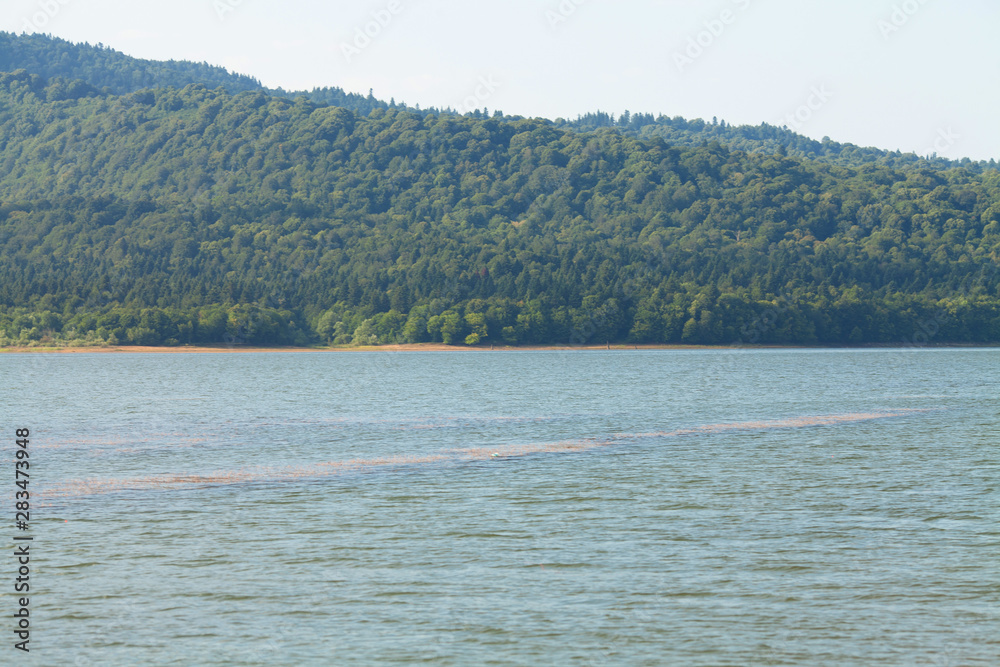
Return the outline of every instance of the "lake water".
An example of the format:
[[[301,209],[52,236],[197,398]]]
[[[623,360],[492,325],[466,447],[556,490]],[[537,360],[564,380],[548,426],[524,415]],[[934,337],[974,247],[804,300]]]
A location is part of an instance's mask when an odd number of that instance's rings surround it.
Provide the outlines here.
[[[0,355],[5,507],[13,501],[13,429],[31,428],[32,639],[29,657],[12,650],[13,585],[4,583],[2,663],[41,665],[403,665],[1000,665],[1000,350],[724,350],[696,351]],[[2,564],[10,583],[14,565],[9,554]],[[12,511],[4,539],[13,546]]]

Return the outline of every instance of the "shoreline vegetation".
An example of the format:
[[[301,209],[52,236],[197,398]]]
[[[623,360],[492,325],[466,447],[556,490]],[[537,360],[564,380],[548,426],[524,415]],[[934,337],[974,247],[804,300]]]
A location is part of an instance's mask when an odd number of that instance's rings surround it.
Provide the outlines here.
[[[926,346],[932,344],[985,344],[1000,340],[1000,174],[996,163],[948,162],[816,142],[791,134],[745,134],[724,124],[597,114],[574,124],[499,114],[426,112],[342,96],[294,99],[257,89],[253,79],[230,79],[240,90],[205,84],[201,65],[136,61],[106,49],[0,33],[0,59],[23,64],[0,77],[0,347],[265,347],[269,349],[418,344],[526,349],[606,347],[605,340],[628,346]],[[331,106],[353,100],[364,108]]]
[[[123,353],[168,354],[172,353],[211,354],[280,352],[287,353],[316,352],[491,352],[558,351],[658,351],[712,350],[720,351],[797,349],[808,350],[839,349],[963,349],[1000,348],[1000,342],[988,343],[946,343],[921,345],[905,344],[870,344],[850,346],[836,345],[695,345],[671,344],[539,345],[503,346],[497,345],[462,346],[437,343],[396,344],[360,346],[260,346],[223,344],[215,345],[155,346],[108,345],[98,346],[30,346],[0,347],[0,354],[33,353],[37,354],[112,353]]]

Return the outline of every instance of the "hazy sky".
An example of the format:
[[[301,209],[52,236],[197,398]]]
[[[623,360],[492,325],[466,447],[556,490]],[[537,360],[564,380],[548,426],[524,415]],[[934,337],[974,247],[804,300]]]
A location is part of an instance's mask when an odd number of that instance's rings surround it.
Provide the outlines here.
[[[74,41],[99,42],[138,57],[205,61],[258,77],[266,86],[299,89],[330,85],[423,106],[483,107],[526,116],[570,117],[592,110],[646,112],[724,120],[736,124],[786,124],[807,136],[955,158],[1000,159],[1000,85],[999,3],[995,0],[722,0],[687,2],[672,0],[331,0],[5,0],[0,29],[45,32]]]

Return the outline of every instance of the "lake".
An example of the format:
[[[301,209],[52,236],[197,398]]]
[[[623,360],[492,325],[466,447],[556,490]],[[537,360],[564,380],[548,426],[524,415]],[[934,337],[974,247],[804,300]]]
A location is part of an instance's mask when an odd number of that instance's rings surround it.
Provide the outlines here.
[[[1000,665],[1000,349],[924,349],[920,350],[743,350],[1,355],[6,501],[12,503],[14,428],[31,428],[32,653],[12,656],[22,665],[406,665]],[[3,598],[8,643],[15,600],[8,583]],[[14,545],[11,511],[6,540]]]

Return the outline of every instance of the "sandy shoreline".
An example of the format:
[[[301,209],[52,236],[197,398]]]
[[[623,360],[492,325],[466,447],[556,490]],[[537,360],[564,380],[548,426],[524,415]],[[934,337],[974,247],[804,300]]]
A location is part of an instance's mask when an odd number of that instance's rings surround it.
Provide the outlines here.
[[[0,348],[0,353],[63,354],[97,353],[102,354],[128,353],[157,354],[237,354],[274,352],[287,353],[316,352],[395,352],[414,351],[481,352],[560,351],[591,351],[674,350],[713,350],[796,349],[953,349],[996,348],[998,344],[947,344],[912,347],[886,345],[853,347],[833,346],[753,345],[732,346],[666,345],[645,344],[591,345],[576,346],[564,345],[488,346],[451,346],[438,343],[394,344],[377,346],[311,347],[268,347],[221,345],[213,346],[178,346],[168,347],[146,346],[64,347],[14,347]]]
[[[682,350],[705,349],[735,349],[728,346],[656,345],[623,345],[571,346],[567,345],[495,346],[451,346],[438,343],[396,344],[374,346],[314,347],[266,347],[222,345],[214,346],[177,346],[169,347],[147,346],[66,347],[14,347],[0,348],[0,353],[74,354],[85,353],[98,353],[213,354],[281,352],[285,353],[302,352],[360,352],[383,351],[391,352],[417,351],[482,352],[496,351],[609,350]]]

